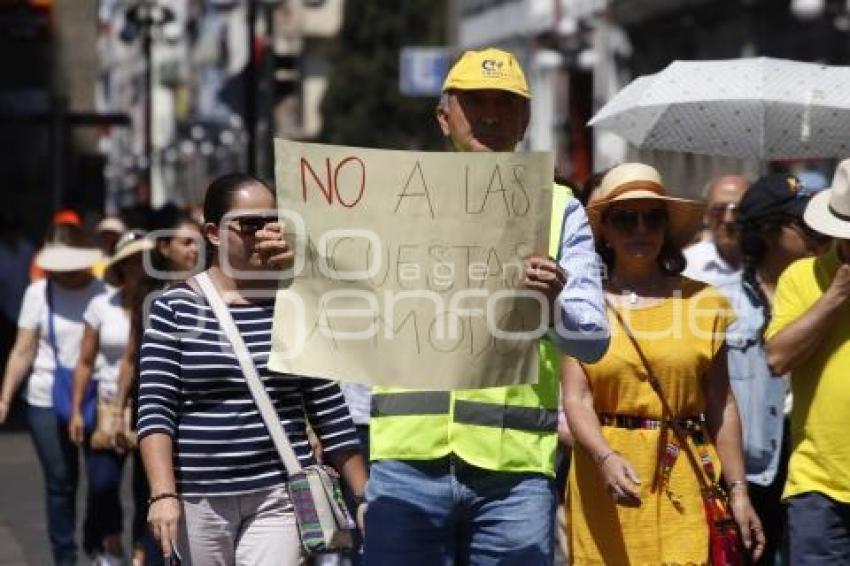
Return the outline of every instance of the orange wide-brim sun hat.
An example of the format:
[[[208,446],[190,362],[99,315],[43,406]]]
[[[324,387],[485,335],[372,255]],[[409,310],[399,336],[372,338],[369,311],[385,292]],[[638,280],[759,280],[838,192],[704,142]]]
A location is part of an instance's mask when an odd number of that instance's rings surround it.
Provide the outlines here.
[[[683,247],[690,242],[698,231],[702,229],[705,206],[700,202],[668,195],[660,173],[653,167],[640,163],[624,163],[613,168],[605,175],[587,207],[587,214],[595,237],[600,239],[602,222],[606,211],[613,203],[634,200],[658,200],[664,203],[668,212],[668,221],[667,232],[675,245]]]

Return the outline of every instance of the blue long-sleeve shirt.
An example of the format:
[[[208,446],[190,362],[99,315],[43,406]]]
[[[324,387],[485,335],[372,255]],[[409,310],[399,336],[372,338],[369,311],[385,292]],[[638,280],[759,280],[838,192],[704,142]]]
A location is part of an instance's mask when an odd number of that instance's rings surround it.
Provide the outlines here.
[[[556,319],[554,328],[549,332],[549,336],[562,352],[583,362],[595,362],[603,356],[608,347],[610,335],[601,282],[604,266],[595,250],[594,241],[587,216],[578,199],[570,197],[563,217],[558,262],[567,275],[566,283],[557,300],[560,314]]]

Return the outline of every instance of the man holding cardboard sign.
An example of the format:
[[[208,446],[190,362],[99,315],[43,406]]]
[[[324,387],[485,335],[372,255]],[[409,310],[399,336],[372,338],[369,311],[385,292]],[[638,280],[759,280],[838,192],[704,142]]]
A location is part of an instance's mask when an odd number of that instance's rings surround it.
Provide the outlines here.
[[[372,403],[371,444],[372,473],[367,490],[365,561],[370,564],[552,564],[553,556],[555,494],[553,487],[559,383],[557,373],[543,371],[537,384],[450,391],[428,391],[394,388],[375,388]],[[529,91],[522,69],[512,54],[494,49],[465,53],[449,72],[437,112],[439,126],[456,151],[509,152],[521,141],[529,120]],[[567,197],[564,216],[555,223],[559,263],[538,255],[528,258],[523,287],[541,292],[553,309],[557,331],[548,334],[562,351],[583,361],[596,361],[608,346],[608,331],[599,278],[600,271],[586,217],[575,198]]]

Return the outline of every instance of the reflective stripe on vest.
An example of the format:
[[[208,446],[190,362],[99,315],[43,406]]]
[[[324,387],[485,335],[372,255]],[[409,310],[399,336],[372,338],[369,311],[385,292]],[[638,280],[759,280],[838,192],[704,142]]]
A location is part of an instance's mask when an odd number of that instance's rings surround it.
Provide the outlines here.
[[[519,430],[539,432],[553,432],[557,429],[558,415],[557,410],[549,410],[541,408],[529,407],[507,406],[461,400],[456,400],[454,410],[454,421],[459,423]]]
[[[448,392],[442,391],[407,391],[389,394],[383,394],[377,393],[372,395],[370,417],[422,415],[448,414],[450,406],[450,396]]]
[[[539,432],[549,432],[557,430],[558,410],[548,410],[544,408],[511,406],[457,399],[454,406],[454,422],[464,424]],[[440,391],[412,391],[387,394],[376,393],[372,395],[371,417],[407,416],[440,414],[448,413],[451,400],[449,393]]]

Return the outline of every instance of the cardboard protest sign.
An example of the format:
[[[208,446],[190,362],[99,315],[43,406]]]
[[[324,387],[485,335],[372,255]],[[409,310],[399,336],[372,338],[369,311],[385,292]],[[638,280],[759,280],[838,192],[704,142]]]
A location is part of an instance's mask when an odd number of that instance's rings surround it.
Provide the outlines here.
[[[295,249],[296,261],[287,282],[277,293],[270,367],[276,371],[378,385],[433,389],[463,389],[536,382],[538,365],[536,341],[548,328],[548,311],[541,296],[521,289],[526,256],[547,253],[554,163],[550,153],[444,153],[378,150],[274,140],[278,205],[289,241]]]

